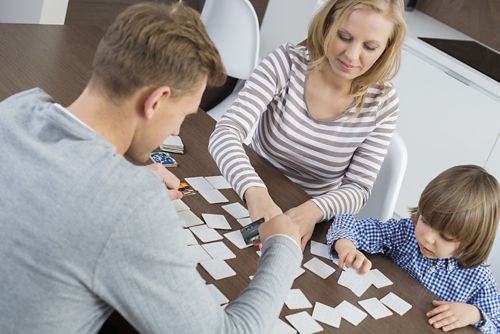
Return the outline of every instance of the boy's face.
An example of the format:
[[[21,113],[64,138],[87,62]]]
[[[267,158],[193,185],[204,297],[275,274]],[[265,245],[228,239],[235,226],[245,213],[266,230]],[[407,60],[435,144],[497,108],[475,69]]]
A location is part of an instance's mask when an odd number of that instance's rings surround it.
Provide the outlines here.
[[[433,259],[442,259],[456,256],[456,251],[459,246],[459,242],[440,232],[434,229],[427,223],[422,215],[419,215],[416,225],[416,238],[421,252],[425,257]]]

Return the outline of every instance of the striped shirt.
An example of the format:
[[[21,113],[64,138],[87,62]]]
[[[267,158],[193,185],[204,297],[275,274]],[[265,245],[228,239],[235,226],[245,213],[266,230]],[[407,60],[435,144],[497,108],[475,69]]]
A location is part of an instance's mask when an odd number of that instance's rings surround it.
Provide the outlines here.
[[[354,116],[356,108],[351,106],[335,120],[319,121],[312,118],[307,109],[304,90],[309,56],[306,47],[286,44],[269,54],[254,71],[232,105],[217,124],[209,142],[209,150],[222,173],[241,197],[250,186],[266,187],[251,165],[242,144],[255,124],[256,128],[251,143],[252,149],[310,195],[323,212],[324,220],[343,212],[357,212],[366,202],[389,145],[398,118],[399,102],[395,91],[390,83],[375,85],[369,88],[361,113]]]
[[[333,222],[327,234],[327,244],[331,247],[338,239],[343,238],[351,240],[358,249],[371,253],[382,253],[388,256],[399,266],[419,281],[439,298],[446,301],[467,303],[476,306],[482,314],[483,320],[473,325],[484,333],[500,333],[500,295],[496,285],[495,279],[490,269],[483,265],[472,268],[462,268],[454,258],[440,259],[429,259],[422,255],[419,249],[415,234],[415,226],[411,219],[391,219],[385,223],[372,218],[356,220],[352,215],[345,214],[337,217]]]

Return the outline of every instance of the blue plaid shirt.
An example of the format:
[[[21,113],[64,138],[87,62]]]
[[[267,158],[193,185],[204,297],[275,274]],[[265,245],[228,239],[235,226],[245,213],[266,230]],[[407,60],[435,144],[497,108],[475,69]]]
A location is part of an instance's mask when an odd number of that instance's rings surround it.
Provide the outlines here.
[[[372,218],[359,220],[348,213],[335,218],[327,234],[327,244],[331,247],[337,239],[344,238],[351,240],[358,249],[371,253],[382,253],[388,256],[399,266],[405,270],[441,299],[446,301],[461,302],[474,305],[482,312],[483,320],[473,325],[484,333],[500,333],[500,295],[493,276],[489,268],[485,266],[480,266],[473,268],[462,268],[454,258],[441,259],[428,259],[421,254],[415,237],[415,226],[411,219],[391,219],[385,223]]]

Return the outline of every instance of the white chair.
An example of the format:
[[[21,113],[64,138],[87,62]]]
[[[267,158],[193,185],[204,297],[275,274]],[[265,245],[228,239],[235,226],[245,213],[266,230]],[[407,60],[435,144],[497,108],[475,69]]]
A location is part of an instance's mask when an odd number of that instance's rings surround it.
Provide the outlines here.
[[[366,204],[356,216],[359,218],[367,218],[372,217],[385,221],[393,217],[396,204],[404,177],[407,165],[408,155],[406,147],[401,137],[395,132],[392,139],[388,151],[373,187],[372,192]]]
[[[218,49],[227,73],[230,76],[238,79],[245,80],[249,78],[258,61],[260,40],[258,19],[252,4],[247,0],[206,0],[201,13],[201,19],[206,27],[208,34],[215,44]],[[207,112],[214,120],[219,120],[236,98],[238,93],[242,86],[242,82],[239,81],[232,93],[216,106]]]

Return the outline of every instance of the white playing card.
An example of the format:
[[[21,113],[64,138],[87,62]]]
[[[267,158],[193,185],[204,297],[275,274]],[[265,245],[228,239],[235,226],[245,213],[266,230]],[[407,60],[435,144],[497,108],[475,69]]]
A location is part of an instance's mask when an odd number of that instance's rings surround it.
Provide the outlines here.
[[[323,262],[317,258],[313,257],[313,258],[303,265],[306,269],[308,269],[320,277],[324,279],[325,279],[329,276],[335,272],[335,269],[328,265]]]
[[[222,208],[230,214],[236,219],[247,217],[249,216],[249,213],[247,209],[242,205],[238,202],[234,202],[236,203],[226,204],[228,205],[223,205]]]
[[[200,264],[215,280],[218,280],[236,275],[236,273],[224,260],[218,259],[211,259],[209,260],[201,261]]]
[[[368,298],[370,299],[361,300],[357,302],[376,320],[382,318],[392,315],[393,313],[384,305],[376,298]]]
[[[357,296],[360,297],[371,285],[371,277],[367,274],[359,274],[356,269],[350,268],[346,268],[341,274],[338,280],[338,284],[348,288]]]
[[[229,201],[228,200],[219,190],[215,189],[205,189],[203,188],[198,190],[199,194],[202,195],[207,202],[211,204],[221,203],[225,203]]]
[[[296,279],[304,273],[306,271],[301,267],[299,267],[296,272],[295,275],[294,279]]]
[[[215,230],[210,228],[206,225],[198,225],[200,226],[196,226],[190,227],[190,229],[202,242],[207,243],[205,242],[210,242],[223,239],[222,238],[222,236]]]
[[[316,301],[313,311],[312,318],[318,321],[326,324],[335,328],[339,328],[341,320],[341,317],[338,311],[334,308]]]
[[[195,263],[200,263],[201,261],[210,260],[211,258],[209,254],[199,245],[192,245],[187,247],[187,254],[189,259]]]
[[[198,242],[192,233],[189,229],[182,229],[183,235],[184,233],[184,237],[186,244],[187,245],[198,245]]]
[[[407,312],[412,308],[412,305],[408,303],[404,300],[392,292],[390,292],[384,297],[380,300],[381,302],[394,311],[400,315],[404,315]]]
[[[269,333],[276,334],[296,334],[297,332],[294,328],[290,326],[280,319],[278,317],[278,319],[274,325],[273,328]]]
[[[172,202],[177,212],[183,211],[190,210],[189,206],[186,204],[180,199],[175,199],[177,200],[173,200]]]
[[[183,224],[184,227],[188,227],[205,224],[204,223],[204,222],[190,210],[184,210],[186,211],[182,211],[178,212],[178,214],[181,219],[184,223]]]
[[[214,189],[210,183],[208,183],[204,177],[189,177],[184,179],[194,189],[198,191],[201,189]]]
[[[246,244],[240,231],[238,230],[234,230],[236,231],[229,232],[224,234],[224,238],[225,237],[230,241],[237,247],[240,249],[251,247],[253,245],[248,245]]]
[[[301,312],[285,316],[286,320],[291,323],[293,327],[298,330],[299,333],[317,333],[323,331],[323,327],[312,318],[305,310]]]
[[[257,249],[256,253],[260,258],[262,254],[262,251],[258,250]]]
[[[204,178],[208,181],[209,185],[210,184],[216,189],[232,189],[232,187],[226,180],[222,175],[218,176],[208,176]]]
[[[162,144],[162,145],[173,146],[183,146],[183,143],[181,137],[175,135],[171,135],[165,139]]]
[[[236,256],[222,241],[218,241],[218,242],[209,243],[201,245],[209,254],[213,259],[220,259],[225,260],[229,259],[236,258]]]
[[[372,283],[376,288],[380,288],[388,286],[393,284],[393,282],[377,269],[373,269],[368,273],[370,274]]]
[[[251,218],[247,217],[243,218],[241,218],[237,219],[237,222],[243,227],[251,223],[252,223],[252,222]]]
[[[310,249],[311,254],[315,255],[329,259],[331,259],[329,250],[330,251],[329,247],[325,244],[317,242],[313,240],[311,240]]]
[[[310,302],[300,289],[291,289],[288,294],[285,300],[285,302],[286,306],[290,309],[299,309],[310,308],[313,306]]]
[[[213,284],[207,284],[208,289],[209,287],[210,292],[219,305],[225,304],[229,302],[228,298]]]
[[[224,215],[214,214],[203,213],[202,216],[207,226],[214,229],[222,229],[229,230],[232,228],[231,227],[226,219]]]
[[[352,325],[357,326],[362,320],[366,318],[367,314],[355,306],[345,300],[342,302],[336,307],[335,308],[342,318],[343,318],[352,324]]]

